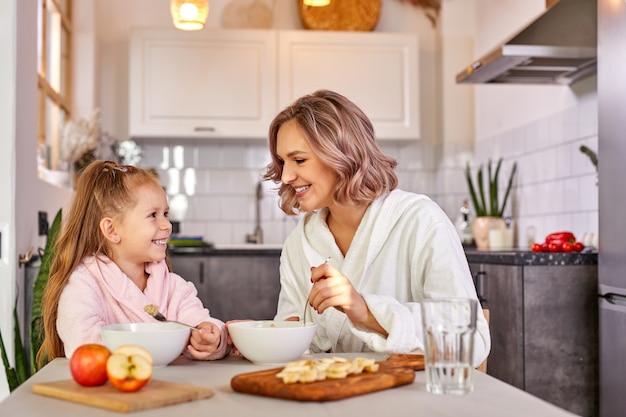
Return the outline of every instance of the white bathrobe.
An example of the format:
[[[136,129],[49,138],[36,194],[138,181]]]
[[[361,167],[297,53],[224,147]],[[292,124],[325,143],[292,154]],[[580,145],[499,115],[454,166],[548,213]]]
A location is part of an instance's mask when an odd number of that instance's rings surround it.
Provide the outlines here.
[[[198,297],[194,284],[169,271],[165,261],[146,264],[146,271],[150,274],[144,292],[110,259],[102,255],[97,258],[93,256],[87,257],[72,273],[62,292],[58,306],[57,331],[64,344],[65,354],[68,359],[77,347],[85,343],[103,343],[100,330],[105,325],[119,323],[142,322],[155,322],[156,320],[143,310],[146,304],[156,304],[167,318],[193,325],[206,321],[216,324],[221,331],[221,340],[219,346],[209,359],[220,359],[228,353],[227,333],[223,322],[210,316],[209,312]]]
[[[310,281],[310,267],[320,265],[330,256],[329,263],[349,278],[356,289],[364,298],[371,312],[388,334],[387,339],[378,333],[354,326],[345,314],[332,307],[320,315],[310,308],[307,314],[319,326],[311,347],[312,351],[354,352],[369,351],[392,353],[423,353],[423,340],[420,305],[422,298],[448,296],[477,298],[476,292],[459,236],[451,222],[441,208],[426,196],[395,190],[385,197],[375,200],[366,211],[345,258],[342,254],[326,224],[327,209],[307,214],[285,241],[281,255],[280,272],[281,288],[276,319],[283,320],[291,316],[301,317],[312,285]],[[488,355],[491,343],[488,325],[481,311],[477,315],[477,332],[475,338],[475,365],[480,364]]]

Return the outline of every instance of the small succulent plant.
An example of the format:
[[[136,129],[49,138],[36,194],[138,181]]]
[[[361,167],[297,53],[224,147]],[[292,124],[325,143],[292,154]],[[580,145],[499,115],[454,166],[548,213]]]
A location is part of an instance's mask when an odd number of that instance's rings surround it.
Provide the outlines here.
[[[506,189],[505,195],[500,206],[499,201],[498,180],[502,162],[502,157],[498,161],[494,172],[492,172],[492,161],[489,160],[487,167],[488,200],[485,195],[485,189],[483,175],[483,165],[481,164],[478,170],[477,175],[476,187],[473,182],[469,163],[467,163],[466,170],[466,178],[473,205],[475,210],[475,215],[478,217],[488,216],[495,217],[502,217],[511,191],[513,181],[516,171],[517,164],[514,162]]]

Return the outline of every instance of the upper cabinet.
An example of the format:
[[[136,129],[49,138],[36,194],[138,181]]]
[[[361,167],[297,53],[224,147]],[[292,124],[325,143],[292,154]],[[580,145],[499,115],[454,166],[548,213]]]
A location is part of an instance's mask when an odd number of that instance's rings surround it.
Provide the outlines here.
[[[418,49],[416,35],[391,33],[362,32],[292,31],[280,31],[279,36],[279,107],[283,108],[301,96],[319,89],[330,89],[344,95],[360,106],[372,121],[379,139],[418,139],[420,132],[419,126]]]
[[[260,30],[226,30],[187,32],[176,30],[157,30],[144,29],[134,31],[131,39],[129,84],[130,98],[129,133],[131,137],[172,138],[265,138],[267,130],[275,112],[277,91],[276,82],[276,32]]]
[[[331,89],[343,94],[358,104],[372,120],[378,139],[415,140],[419,138],[418,46],[416,34],[365,32],[291,31],[257,30],[222,30],[191,32],[157,29],[141,29],[133,32],[130,48],[130,98],[129,135],[138,138],[213,138],[218,139],[239,138],[266,139],[269,126],[275,114],[301,96],[319,89]]]

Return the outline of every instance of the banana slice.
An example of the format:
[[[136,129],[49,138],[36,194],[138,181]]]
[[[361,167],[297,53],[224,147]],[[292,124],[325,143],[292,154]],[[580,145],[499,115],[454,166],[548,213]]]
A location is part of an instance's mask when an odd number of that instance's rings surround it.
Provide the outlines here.
[[[307,383],[327,379],[342,379],[352,374],[359,374],[363,372],[377,372],[379,367],[378,363],[373,359],[358,357],[351,361],[345,358],[339,357],[334,357],[317,360],[300,360],[287,363],[283,369],[275,375],[282,379],[284,384],[297,383]]]

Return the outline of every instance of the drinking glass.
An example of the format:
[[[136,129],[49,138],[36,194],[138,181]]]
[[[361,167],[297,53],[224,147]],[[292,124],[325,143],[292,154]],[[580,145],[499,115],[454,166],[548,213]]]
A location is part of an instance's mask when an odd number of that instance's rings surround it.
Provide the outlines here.
[[[421,306],[423,325],[425,360],[425,366],[427,381],[427,390],[432,393],[441,394],[466,394],[473,390],[474,369],[473,365],[474,353],[474,338],[476,330],[476,318],[478,302],[474,299],[458,298],[431,298],[423,300]]]

